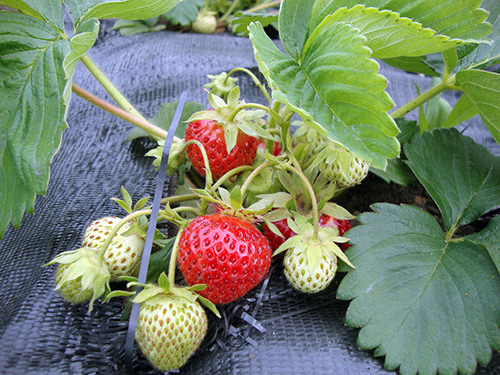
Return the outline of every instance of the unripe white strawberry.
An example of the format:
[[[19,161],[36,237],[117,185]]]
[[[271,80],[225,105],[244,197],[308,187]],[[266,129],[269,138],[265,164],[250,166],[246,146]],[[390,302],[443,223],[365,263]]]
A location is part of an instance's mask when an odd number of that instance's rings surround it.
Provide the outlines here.
[[[206,288],[206,285],[194,285],[190,287],[177,287],[171,284],[166,274],[162,273],[159,277],[158,284],[148,284],[144,285],[137,282],[129,282],[128,287],[141,285],[145,288],[131,300],[141,304],[135,337],[139,347],[152,366],[163,372],[174,371],[182,367],[199,347],[205,336],[208,324],[207,317],[203,305],[211,310],[220,319],[220,315],[214,304],[205,298],[201,297],[197,292]],[[133,295],[134,292],[115,291],[108,294],[109,298]]]
[[[217,27],[217,20],[214,12],[205,10],[201,10],[198,14],[196,20],[192,24],[192,30],[198,33],[209,34],[214,33]]]
[[[284,242],[275,252],[274,256],[283,251],[287,251],[283,259],[284,273],[291,285],[298,290],[305,293],[315,293],[325,289],[333,280],[337,270],[338,257],[351,266],[354,267],[336,243],[344,243],[349,240],[339,235],[339,228],[325,227],[319,226],[315,228],[313,224],[300,215],[296,214],[293,220],[288,220],[289,227],[297,234]]]
[[[141,305],[135,338],[141,350],[152,366],[163,372],[176,370],[183,366],[197,349],[203,340],[207,330],[207,318],[204,310],[197,301],[190,301],[184,297],[171,294],[160,294],[145,301]]]
[[[336,145],[332,142],[329,143],[318,157],[319,161],[319,169],[322,174],[329,179],[336,182],[338,188],[348,188],[360,183],[367,175],[369,171],[369,164],[342,147]]]
[[[90,288],[82,289],[82,279],[83,275],[81,275],[75,279],[69,280],[65,282],[61,283],[65,271],[69,268],[70,264],[59,264],[56,270],[55,281],[56,285],[60,285],[59,292],[63,299],[69,302],[74,304],[78,304],[88,302],[92,299],[94,289]]]
[[[306,252],[297,253],[290,251],[285,254],[283,262],[284,266],[284,274],[292,286],[298,290],[305,293],[315,293],[325,289],[330,284],[334,277],[337,269],[337,257],[331,253],[327,253],[321,254],[319,262],[312,269],[312,265],[308,262],[308,258]]]
[[[77,304],[85,302],[89,302],[89,311],[92,310],[94,301],[109,291],[109,282],[111,277],[107,267],[97,251],[93,249],[83,247],[76,250],[64,252],[58,255],[50,262],[47,265],[59,263],[55,276],[56,286],[55,290],[58,290],[63,298],[69,302]]]
[[[133,226],[133,222],[128,222],[120,228],[105,252],[103,257],[113,280],[118,280],[120,276],[128,276],[132,274],[142,255],[144,247],[144,239],[136,234],[126,235],[121,235]],[[82,246],[98,250],[102,247],[115,225],[116,225],[122,220],[117,217],[106,217],[93,221],[87,228],[84,233]]]

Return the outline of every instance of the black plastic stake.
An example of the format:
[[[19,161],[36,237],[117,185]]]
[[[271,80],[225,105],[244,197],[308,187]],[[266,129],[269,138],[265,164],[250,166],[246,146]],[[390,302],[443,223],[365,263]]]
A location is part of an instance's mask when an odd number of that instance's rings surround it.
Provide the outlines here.
[[[186,92],[182,92],[179,99],[175,114],[169,128],[165,142],[154,195],[152,210],[150,217],[139,273],[138,279],[138,283],[143,284],[146,282],[147,273],[156,226],[166,177],[167,166],[174,135],[181,117],[186,97]],[[132,368],[132,362],[134,354],[134,343],[140,307],[140,303],[133,303],[130,316],[125,346],[125,361],[129,372]],[[137,286],[136,295],[142,290],[142,287]]]

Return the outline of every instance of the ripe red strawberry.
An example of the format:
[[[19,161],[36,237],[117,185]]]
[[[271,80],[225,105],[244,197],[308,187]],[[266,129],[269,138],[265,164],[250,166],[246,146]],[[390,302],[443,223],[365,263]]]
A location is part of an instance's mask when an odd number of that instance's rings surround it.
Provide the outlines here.
[[[280,231],[284,237],[281,237],[272,232],[267,225],[264,225],[263,230],[264,235],[268,240],[270,244],[273,251],[275,251],[282,244],[288,239],[296,235],[296,233],[289,227],[287,223],[287,219],[282,219],[273,223]],[[344,220],[335,218],[325,214],[322,214],[319,220],[319,225],[323,227],[338,228],[339,232],[338,235],[341,236],[352,227],[349,220]],[[351,245],[347,243],[341,243],[340,248],[344,251]]]
[[[179,247],[178,260],[179,267],[189,285],[206,284],[207,288],[198,293],[216,304],[223,304],[231,302],[241,297],[261,282],[268,272],[271,262],[271,248],[266,238],[249,222],[236,217],[219,214],[198,216],[186,227],[181,235]]]
[[[214,120],[197,120],[190,122],[185,133],[185,141],[197,140],[203,145],[206,150],[213,178],[217,180],[230,170],[240,166],[252,164],[256,156],[258,143],[256,138],[248,135],[238,130],[236,144],[229,154],[227,151],[226,140],[223,127]],[[205,166],[202,154],[199,147],[195,145],[190,145],[187,149],[188,156],[196,171],[205,177]]]

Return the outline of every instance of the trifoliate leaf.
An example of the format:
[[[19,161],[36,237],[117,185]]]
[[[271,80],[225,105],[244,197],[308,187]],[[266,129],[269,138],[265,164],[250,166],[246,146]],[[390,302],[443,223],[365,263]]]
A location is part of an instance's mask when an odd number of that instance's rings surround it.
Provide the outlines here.
[[[359,347],[373,351],[376,356],[385,356],[385,369],[398,370],[401,375],[436,374],[474,373],[478,362],[485,365],[491,358],[492,350],[500,348],[500,318],[497,310],[500,305],[500,275],[486,247],[475,242],[480,236],[455,240],[447,240],[437,221],[429,214],[417,208],[404,205],[376,204],[372,206],[373,212],[360,215],[357,220],[362,224],[350,229],[349,236],[353,245],[345,252],[357,268],[347,274],[340,284],[337,295],[341,299],[352,300],[346,315],[347,325],[361,328],[358,339]],[[492,243],[495,237],[486,241],[483,237],[479,242]]]

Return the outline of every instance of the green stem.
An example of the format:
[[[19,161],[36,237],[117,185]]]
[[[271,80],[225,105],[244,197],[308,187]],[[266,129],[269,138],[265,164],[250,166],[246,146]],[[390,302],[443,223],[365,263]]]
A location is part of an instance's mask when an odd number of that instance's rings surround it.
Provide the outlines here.
[[[184,194],[186,195],[182,195],[172,196],[161,199],[161,204],[174,203],[182,202],[192,200],[198,199],[199,197],[195,194]]]
[[[225,184],[228,180],[231,183],[229,179],[235,175],[245,171],[252,170],[256,167],[249,165],[245,165],[243,166],[237,167],[227,172],[219,179],[217,181],[213,186],[213,189],[216,190],[221,186]]]
[[[181,225],[183,226],[179,226],[179,229],[175,239],[175,241],[172,249],[170,261],[169,265],[168,278],[171,286],[175,286],[175,273],[177,262],[178,251],[180,239],[182,233],[185,226],[186,225]]]
[[[220,19],[221,22],[225,22],[227,18],[231,15],[236,7],[240,5],[241,0],[233,0],[232,4],[231,5],[226,12]]]
[[[426,91],[395,111],[391,113],[391,117],[394,119],[404,116],[413,110],[417,108],[435,96],[446,90],[451,89],[459,89],[454,85],[455,79],[455,74],[447,78],[437,85],[433,87]]]
[[[244,196],[246,192],[246,191],[253,180],[259,173],[270,165],[270,161],[268,161],[258,166],[260,167],[255,168],[252,172],[247,178],[244,183],[241,187],[241,195]]]
[[[245,73],[251,77],[253,81],[256,85],[262,92],[264,96],[265,96],[269,103],[272,103],[272,100],[267,91],[263,85],[260,81],[252,72],[247,69],[243,68],[235,68],[228,73],[226,79],[234,73],[239,71]]]
[[[193,144],[199,147],[200,151],[201,151],[204,162],[205,170],[205,174],[206,186],[211,186],[213,183],[212,174],[210,168],[208,156],[206,150],[203,145],[202,143],[197,140],[191,140],[187,142],[186,142],[180,152],[183,152],[188,146]]]
[[[318,234],[319,222],[319,215],[318,204],[314,190],[310,182],[302,171],[290,165],[285,165],[286,169],[287,169],[298,175],[301,180],[306,187],[307,188],[313,212],[314,237],[315,240]]]
[[[254,103],[245,103],[235,108],[233,112],[231,114],[228,119],[231,123],[239,112],[245,109],[252,108],[260,109],[270,114],[274,121],[280,125],[282,122],[282,120],[280,116],[270,108],[266,106],[260,104]]]
[[[87,68],[101,84],[122,109],[138,117],[144,119],[144,118],[112,83],[90,58],[88,55],[84,55],[80,58],[82,62]]]
[[[166,139],[167,133],[166,131],[152,124],[141,117],[138,117],[115,106],[91,94],[73,83],[72,86],[72,91],[79,96],[100,108],[126,121],[127,121],[144,130],[155,139]],[[180,138],[174,136],[174,142],[181,142]]]
[[[271,1],[265,2],[252,8],[247,9],[246,12],[250,13],[253,12],[260,10],[269,8],[280,4],[281,2],[281,0],[275,0]]]

